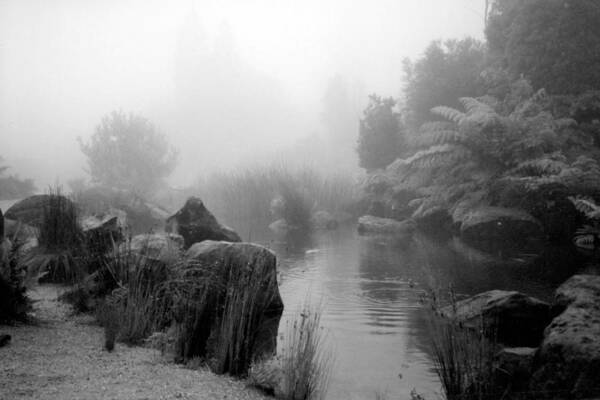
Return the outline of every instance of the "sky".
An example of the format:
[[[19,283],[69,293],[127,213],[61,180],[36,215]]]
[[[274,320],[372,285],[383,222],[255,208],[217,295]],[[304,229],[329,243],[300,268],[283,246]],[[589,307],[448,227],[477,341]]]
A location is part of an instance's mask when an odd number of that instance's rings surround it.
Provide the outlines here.
[[[188,185],[199,173],[232,167],[249,160],[268,157],[308,137],[322,134],[321,114],[323,97],[328,82],[337,75],[361,90],[358,101],[366,101],[366,94],[374,92],[388,96],[399,96],[402,89],[402,59],[418,57],[431,40],[483,36],[483,0],[308,0],[300,1],[278,0],[169,1],[149,0],[0,0],[0,155],[13,173],[34,178],[39,187],[55,182],[85,176],[85,159],[78,148],[77,137],[89,138],[102,117],[113,110],[140,113],[154,122],[180,151],[180,165],[171,178],[174,185]],[[192,45],[184,46],[184,53],[191,52],[195,45],[208,56],[190,61],[181,57],[182,37],[187,36]]]

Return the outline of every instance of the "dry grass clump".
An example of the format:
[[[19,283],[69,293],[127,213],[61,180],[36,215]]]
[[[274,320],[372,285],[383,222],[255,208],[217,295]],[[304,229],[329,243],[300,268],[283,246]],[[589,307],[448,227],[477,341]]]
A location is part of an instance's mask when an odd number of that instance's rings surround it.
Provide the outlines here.
[[[498,348],[496,341],[488,339],[484,330],[482,320],[480,329],[469,329],[463,326],[460,322],[448,317],[442,317],[439,312],[441,308],[437,300],[438,296],[431,296],[431,310],[429,320],[431,346],[433,354],[434,368],[442,384],[443,391],[448,400],[483,400],[501,398],[504,393],[501,388],[497,388],[494,382],[494,357]],[[451,301],[450,307],[456,307],[456,299],[451,289],[450,297]]]
[[[333,366],[334,357],[331,349],[326,346],[326,336],[320,322],[322,311],[322,306],[311,306],[307,301],[302,308],[287,322],[284,336],[280,345],[280,350],[275,358],[259,361],[253,364],[249,374],[249,383],[275,395],[277,399],[290,400],[316,400],[325,398]]]
[[[42,222],[39,231],[38,237],[39,247],[29,252],[24,258],[24,262],[28,267],[31,276],[43,276],[44,280],[54,282],[74,283],[79,281],[87,274],[87,266],[84,261],[85,257],[83,234],[82,230],[78,223],[78,212],[75,204],[61,194],[60,186],[49,189],[48,202],[44,205]]]

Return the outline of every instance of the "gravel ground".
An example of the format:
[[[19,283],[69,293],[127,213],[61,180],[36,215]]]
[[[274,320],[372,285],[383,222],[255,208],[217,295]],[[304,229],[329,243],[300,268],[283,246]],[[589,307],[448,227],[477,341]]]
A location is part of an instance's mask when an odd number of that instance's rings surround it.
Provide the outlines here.
[[[36,301],[33,315],[40,321],[36,325],[0,326],[0,334],[10,334],[12,339],[9,345],[0,349],[0,400],[27,399],[121,399],[125,400],[140,399],[268,399],[259,392],[232,378],[216,375],[207,370],[193,370],[163,361],[157,350],[139,347],[128,347],[118,343],[111,354],[103,350],[103,330],[88,316],[69,317],[69,307],[56,300],[62,289],[57,286],[43,285],[30,292],[30,297]]]

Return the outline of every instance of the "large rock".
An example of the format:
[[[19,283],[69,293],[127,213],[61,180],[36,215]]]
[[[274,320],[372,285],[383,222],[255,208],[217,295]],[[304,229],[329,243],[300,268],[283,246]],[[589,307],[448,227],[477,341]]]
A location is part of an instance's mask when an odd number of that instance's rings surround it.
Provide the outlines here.
[[[184,238],[178,234],[157,233],[155,234],[142,234],[134,236],[128,244],[124,244],[121,246],[129,246],[132,252],[150,259],[160,261],[166,264],[171,264],[180,260],[183,253]]]
[[[208,294],[203,297],[202,307],[194,319],[194,323],[187,336],[195,338],[193,346],[184,350],[183,358],[202,356],[210,360],[213,370],[218,373],[228,372],[237,375],[246,373],[251,362],[274,354],[279,322],[283,309],[283,304],[277,284],[276,257],[270,250],[256,244],[209,241],[204,241],[191,246],[186,253],[188,273],[185,278],[188,282],[195,279],[203,285],[209,279]]]
[[[114,243],[119,243],[123,238],[122,231],[124,227],[119,222],[119,217],[116,215],[107,214],[102,216],[89,216],[82,219],[80,223],[87,242],[88,248],[97,253],[103,253],[111,249]]]
[[[496,387],[503,388],[510,387],[512,392],[524,392],[528,390],[532,369],[532,367],[537,348],[527,347],[508,347],[502,349],[495,355],[494,382]]]
[[[416,226],[415,222],[413,220],[397,221],[392,219],[376,217],[371,215],[366,215],[359,218],[357,229],[360,234],[379,234],[401,236],[411,236],[415,230]]]
[[[199,198],[194,197],[190,197],[182,208],[175,214],[167,219],[167,231],[177,233],[183,236],[186,249],[195,244],[207,240],[238,242],[242,241],[237,233],[231,229],[219,223],[212,213],[207,209]]]
[[[557,310],[563,310],[546,329],[544,339],[537,354],[531,386],[531,390],[556,392],[562,394],[564,398],[582,398],[600,395],[600,276],[584,275],[578,275],[572,277],[556,290],[555,306]]]
[[[462,238],[470,242],[474,243],[483,241],[499,243],[512,242],[518,243],[531,239],[541,239],[543,236],[543,230],[541,224],[536,219],[523,210],[507,208],[486,206],[480,207],[465,214],[460,222],[460,230]]]
[[[312,227],[319,230],[333,230],[337,229],[338,225],[338,221],[328,212],[323,210],[321,210],[314,213],[311,218]]]
[[[453,306],[445,307],[442,311],[442,315],[453,318],[472,329],[483,329],[487,335],[506,345],[518,347],[537,347],[542,340],[544,329],[552,319],[549,304],[515,291],[492,290],[487,292],[481,293],[467,299],[458,302]]]
[[[12,205],[5,213],[5,218],[15,220],[34,227],[39,228],[43,221],[44,209],[48,204],[50,198],[57,195],[50,195],[44,194],[42,195],[36,195],[28,197]],[[68,198],[61,196],[65,204],[72,205],[72,203]]]

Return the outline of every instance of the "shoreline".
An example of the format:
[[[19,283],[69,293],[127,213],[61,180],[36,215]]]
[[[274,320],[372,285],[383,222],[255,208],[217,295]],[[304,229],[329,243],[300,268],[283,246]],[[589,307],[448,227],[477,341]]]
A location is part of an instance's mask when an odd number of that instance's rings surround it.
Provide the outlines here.
[[[270,398],[240,381],[225,375],[216,375],[206,368],[190,369],[180,365],[165,361],[158,350],[142,347],[130,347],[117,342],[114,352],[108,353],[103,349],[104,331],[90,315],[70,315],[70,307],[56,299],[66,286],[56,285],[42,285],[27,292],[34,303],[31,315],[36,321],[32,324],[22,324],[14,326],[0,326],[0,333],[12,335],[11,343],[0,349],[0,400],[19,399],[114,399],[118,400],[145,399],[206,399],[259,400]]]

